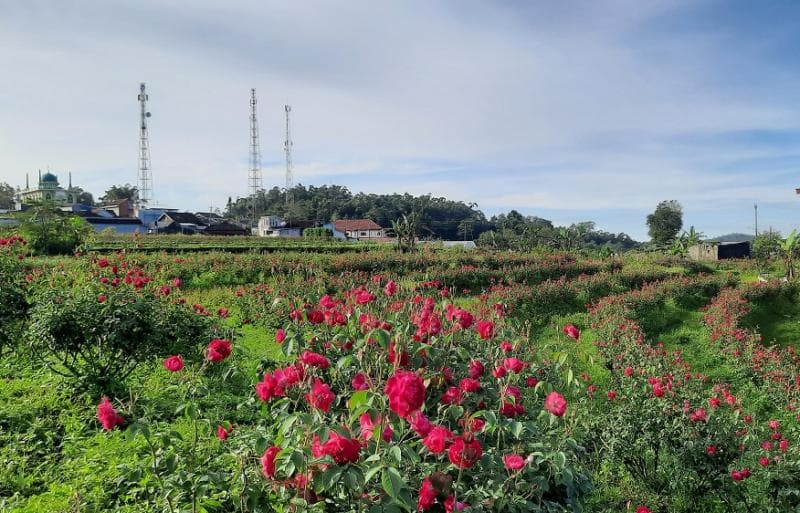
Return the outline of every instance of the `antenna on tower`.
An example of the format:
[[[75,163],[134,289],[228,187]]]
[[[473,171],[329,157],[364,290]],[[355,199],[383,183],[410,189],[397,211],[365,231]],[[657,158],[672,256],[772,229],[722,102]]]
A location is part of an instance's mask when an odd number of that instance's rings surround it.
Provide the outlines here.
[[[257,213],[256,206],[258,192],[263,188],[262,182],[259,132],[257,118],[257,106],[256,91],[253,87],[251,91],[250,107],[251,105],[250,124],[250,165],[248,177],[248,187],[250,192],[252,220],[254,225],[256,222],[256,217]]]
[[[286,175],[285,179],[286,183],[285,185],[286,189],[285,197],[287,206],[293,203],[292,191],[291,190],[293,186],[292,162],[291,149],[293,144],[290,135],[290,115],[291,109],[290,105],[285,105],[286,121],[286,135],[284,147],[286,159]]]
[[[139,209],[146,208],[152,200],[152,184],[153,180],[151,167],[147,119],[152,115],[147,109],[148,96],[145,89],[145,83],[140,83],[140,91],[138,98],[140,105],[140,123],[139,160],[138,181],[139,185],[137,203]]]

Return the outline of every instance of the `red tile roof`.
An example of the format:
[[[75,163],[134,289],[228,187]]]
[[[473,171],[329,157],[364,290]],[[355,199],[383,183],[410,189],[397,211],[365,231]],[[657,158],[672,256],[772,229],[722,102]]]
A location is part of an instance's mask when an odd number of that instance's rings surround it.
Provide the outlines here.
[[[335,229],[340,232],[376,230],[382,230],[381,226],[369,219],[355,219],[353,220],[338,220],[333,223]]]

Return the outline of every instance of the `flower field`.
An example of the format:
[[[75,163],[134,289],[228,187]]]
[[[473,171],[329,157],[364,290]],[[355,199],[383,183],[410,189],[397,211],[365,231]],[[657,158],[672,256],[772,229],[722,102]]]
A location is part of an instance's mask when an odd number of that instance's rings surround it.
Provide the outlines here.
[[[680,260],[640,256],[606,260],[568,254],[422,252],[281,250],[265,253],[99,251],[65,258],[28,257],[23,240],[2,240],[0,254],[0,512],[132,512],[653,512],[783,512],[800,510],[800,361],[794,340],[763,341],[751,311],[780,302],[795,304],[798,291],[792,283],[750,281],[746,262],[718,269]]]

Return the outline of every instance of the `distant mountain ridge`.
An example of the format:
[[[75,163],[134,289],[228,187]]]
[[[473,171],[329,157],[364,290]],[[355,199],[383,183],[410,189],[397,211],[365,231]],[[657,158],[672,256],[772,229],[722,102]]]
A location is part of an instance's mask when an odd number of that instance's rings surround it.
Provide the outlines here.
[[[728,234],[722,235],[712,238],[706,240],[709,242],[730,242],[753,241],[754,237],[752,234],[736,233],[732,233]]]

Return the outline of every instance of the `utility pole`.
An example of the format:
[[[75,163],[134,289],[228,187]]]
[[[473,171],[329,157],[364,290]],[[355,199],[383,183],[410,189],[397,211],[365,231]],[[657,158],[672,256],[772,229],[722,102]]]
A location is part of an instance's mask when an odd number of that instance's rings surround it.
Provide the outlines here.
[[[152,190],[153,180],[150,157],[148,128],[147,119],[152,115],[147,109],[147,102],[149,98],[146,92],[145,83],[140,83],[140,92],[138,96],[138,100],[140,105],[140,126],[138,180],[139,186],[137,204],[139,210],[147,208],[152,200]]]
[[[755,226],[755,236],[758,237],[758,206],[756,202],[754,205],[754,212],[755,222],[754,220]]]

